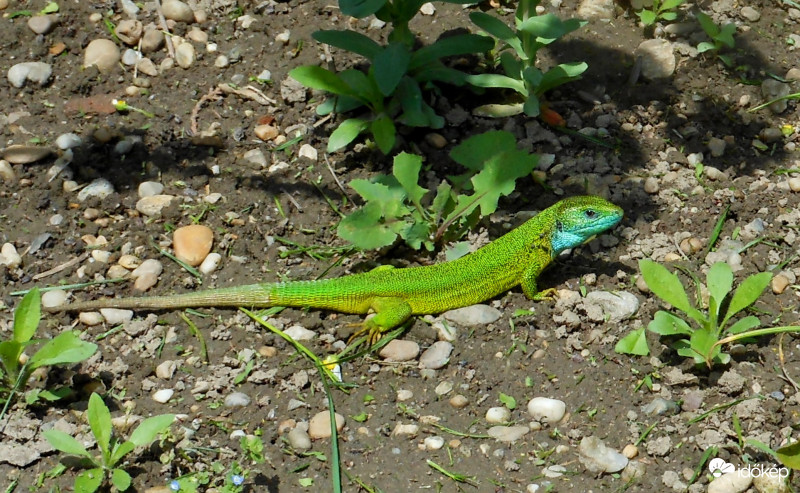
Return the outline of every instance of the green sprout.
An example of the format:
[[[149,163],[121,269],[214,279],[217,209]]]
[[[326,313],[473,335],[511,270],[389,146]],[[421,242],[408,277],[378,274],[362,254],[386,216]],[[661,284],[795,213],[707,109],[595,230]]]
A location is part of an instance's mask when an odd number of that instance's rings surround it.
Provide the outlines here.
[[[118,112],[124,112],[133,111],[141,114],[148,118],[153,118],[156,116],[154,114],[140,108],[135,107],[130,105],[124,100],[113,99],[112,102],[113,105]]]

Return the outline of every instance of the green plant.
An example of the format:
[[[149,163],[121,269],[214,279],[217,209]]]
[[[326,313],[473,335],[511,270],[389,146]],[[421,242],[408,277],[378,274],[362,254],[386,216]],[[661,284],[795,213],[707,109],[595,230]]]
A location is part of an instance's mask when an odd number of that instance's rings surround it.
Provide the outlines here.
[[[647,27],[653,25],[657,20],[674,21],[677,17],[677,12],[674,11],[685,1],[683,0],[664,0],[663,2],[660,0],[653,0],[651,9],[644,8],[635,14],[640,18],[643,25]]]
[[[370,180],[352,180],[349,185],[367,202],[364,206],[343,219],[340,223],[337,232],[344,239],[363,249],[373,249],[393,244],[400,236],[411,248],[432,250],[435,243],[455,239],[461,236],[483,216],[487,216],[496,210],[499,198],[514,191],[516,180],[531,173],[538,161],[538,156],[517,149],[513,135],[504,131],[492,131],[469,138],[450,152],[452,159],[467,168],[467,173],[450,177],[450,182],[442,181],[434,193],[418,184],[422,161],[418,155],[402,153],[395,157],[392,175],[380,175]]]
[[[483,12],[471,12],[470,18],[478,27],[497,39],[499,45],[495,51],[499,54],[497,61],[505,75],[497,74],[483,74],[467,76],[467,81],[474,86],[485,88],[501,88],[514,90],[524,101],[506,104],[485,105],[476,109],[476,113],[498,117],[523,113],[534,118],[541,113],[541,97],[549,90],[577,79],[589,66],[584,62],[560,64],[544,72],[536,67],[537,53],[543,47],[549,45],[569,33],[585,25],[585,21],[574,19],[562,20],[553,14],[535,15],[539,0],[520,0],[515,15],[515,32],[501,20]]]
[[[20,364],[20,359],[26,348],[43,341],[33,339],[41,318],[40,297],[39,289],[34,288],[24,296],[15,310],[12,336],[10,340],[0,342],[0,394],[6,397],[6,407],[11,402],[13,394],[27,383],[33,371],[40,367],[64,364],[73,364],[85,360],[94,354],[98,345],[81,340],[78,331],[66,331],[44,343],[24,364]],[[62,394],[60,390],[52,391],[37,389],[30,391],[29,404],[39,398],[50,400],[57,400]]]
[[[118,491],[125,491],[130,487],[131,477],[125,470],[119,467],[124,457],[138,447],[146,446],[155,441],[158,435],[168,430],[176,416],[172,414],[166,414],[150,417],[141,422],[126,441],[122,441],[114,435],[109,409],[98,394],[92,393],[88,401],[87,418],[91,429],[101,453],[96,458],[77,440],[64,432],[53,429],[44,432],[44,436],[53,447],[65,453],[83,458],[92,467],[77,475],[74,485],[75,492],[91,493],[97,490],[108,479]]]
[[[316,66],[301,66],[290,71],[290,76],[307,87],[327,91],[334,96],[317,107],[317,114],[326,115],[334,112],[347,112],[365,106],[372,115],[366,118],[358,117],[344,120],[329,137],[328,152],[333,152],[347,146],[363,133],[367,132],[371,134],[377,147],[386,155],[391,151],[396,141],[396,122],[413,127],[441,128],[445,122],[423,98],[423,90],[435,88],[437,82],[463,86],[467,74],[446,66],[442,61],[444,57],[489,51],[493,43],[486,37],[470,34],[460,34],[440,39],[429,45],[415,49],[415,40],[408,27],[408,22],[417,12],[424,2],[419,0],[386,0],[354,1],[341,0],[340,5],[343,13],[358,18],[373,14],[393,25],[387,45],[383,46],[360,33],[350,30],[323,30],[312,33],[315,40],[353,53],[367,59],[370,64],[366,72],[355,69],[348,69],[338,73]],[[444,0],[453,3],[466,3],[459,0]]]
[[[709,51],[714,52],[719,59],[728,67],[733,67],[733,61],[731,57],[721,53],[722,49],[726,47],[732,50],[735,46],[735,42],[733,36],[736,31],[736,26],[733,22],[722,27],[718,26],[711,18],[710,16],[698,10],[696,17],[702,28],[711,40],[711,42],[705,41],[698,44],[697,48],[699,53],[704,53]]]
[[[730,355],[721,351],[721,338],[726,335],[741,337],[759,334],[751,331],[760,325],[760,320],[754,315],[744,316],[728,327],[733,317],[756,302],[773,277],[769,272],[754,274],[743,280],[732,294],[733,274],[730,266],[724,262],[718,262],[711,266],[707,274],[706,285],[709,294],[707,311],[701,311],[692,304],[678,277],[656,262],[646,259],[639,262],[640,271],[648,287],[655,295],[678,311],[686,315],[688,319],[682,318],[668,311],[659,310],[648,326],[648,330],[661,336],[676,336],[680,337],[673,345],[679,355],[692,358],[696,364],[705,363],[710,369],[713,363],[727,364],[730,360]],[[639,354],[648,354],[642,328],[622,339],[616,349],[620,352]]]

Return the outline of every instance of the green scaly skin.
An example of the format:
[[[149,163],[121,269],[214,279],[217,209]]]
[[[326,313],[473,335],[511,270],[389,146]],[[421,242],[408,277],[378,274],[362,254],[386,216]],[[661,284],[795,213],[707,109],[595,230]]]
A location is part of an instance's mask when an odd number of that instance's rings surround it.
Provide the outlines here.
[[[382,333],[400,325],[413,315],[437,313],[482,302],[519,285],[529,299],[538,300],[553,297],[555,289],[538,291],[537,277],[561,251],[576,247],[619,223],[623,215],[622,209],[600,197],[580,196],[565,199],[546,209],[522,225],[480,249],[455,261],[428,266],[397,269],[387,266],[363,273],[330,279],[258,284],[216,289],[169,296],[139,297],[78,302],[49,308],[48,311],[84,311],[105,308],[120,308],[138,310],[172,309],[194,307],[265,307],[278,306],[307,307],[349,313],[363,314],[373,311],[376,316],[364,322],[364,331],[369,333],[371,342],[378,339]]]

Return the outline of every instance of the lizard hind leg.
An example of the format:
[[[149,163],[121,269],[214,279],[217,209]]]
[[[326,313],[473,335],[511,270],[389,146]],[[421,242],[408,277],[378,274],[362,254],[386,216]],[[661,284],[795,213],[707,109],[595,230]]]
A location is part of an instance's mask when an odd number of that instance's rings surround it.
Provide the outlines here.
[[[394,328],[399,326],[409,319],[412,314],[412,308],[403,298],[390,297],[373,298],[369,308],[376,314],[372,317],[364,321],[361,328],[351,336],[351,340],[366,334],[368,343],[371,347],[379,340],[384,333]]]

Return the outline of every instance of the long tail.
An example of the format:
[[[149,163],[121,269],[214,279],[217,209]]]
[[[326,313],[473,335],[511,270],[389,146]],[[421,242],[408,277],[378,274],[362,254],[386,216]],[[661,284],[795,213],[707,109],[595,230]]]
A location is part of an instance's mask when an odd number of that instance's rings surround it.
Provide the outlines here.
[[[216,289],[184,294],[164,296],[117,298],[112,298],[89,301],[79,302],[45,308],[49,312],[72,311],[89,311],[104,308],[117,308],[137,310],[149,310],[215,306],[216,307],[267,307],[275,305],[271,301],[274,286],[268,283]]]

